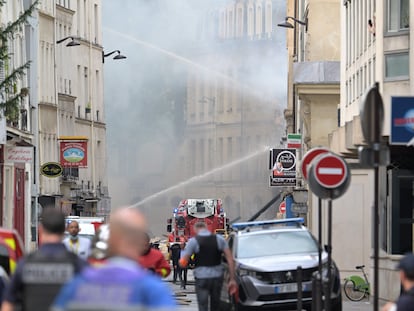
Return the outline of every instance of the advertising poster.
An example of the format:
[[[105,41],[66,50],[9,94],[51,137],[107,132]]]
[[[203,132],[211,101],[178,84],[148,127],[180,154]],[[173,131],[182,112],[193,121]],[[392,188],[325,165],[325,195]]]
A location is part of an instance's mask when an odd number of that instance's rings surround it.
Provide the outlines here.
[[[282,187],[289,186],[296,186],[296,149],[272,149],[270,154],[271,160],[270,158],[271,167],[270,186],[278,186]]]
[[[391,139],[390,144],[397,145],[407,145],[405,144],[413,145],[414,131],[414,97],[391,97],[391,114],[392,112],[391,121]]]

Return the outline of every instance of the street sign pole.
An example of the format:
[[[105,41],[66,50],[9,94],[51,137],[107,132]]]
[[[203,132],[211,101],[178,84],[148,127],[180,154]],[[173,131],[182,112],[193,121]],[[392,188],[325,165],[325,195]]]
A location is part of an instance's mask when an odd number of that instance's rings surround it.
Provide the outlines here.
[[[379,303],[379,219],[379,176],[379,166],[385,164],[381,159],[381,142],[384,114],[384,108],[382,98],[379,92],[379,83],[375,83],[373,87],[369,89],[362,101],[360,116],[363,135],[372,150],[373,154],[374,181],[374,205],[373,209],[374,253],[374,284],[373,293],[374,297],[373,310],[378,311]]]

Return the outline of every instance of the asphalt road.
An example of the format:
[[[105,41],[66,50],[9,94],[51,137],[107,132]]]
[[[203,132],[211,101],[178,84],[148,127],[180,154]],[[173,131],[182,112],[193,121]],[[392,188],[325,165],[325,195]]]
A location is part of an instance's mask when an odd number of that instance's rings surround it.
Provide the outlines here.
[[[173,284],[171,275],[168,278],[164,280],[168,283],[175,295],[178,307],[178,311],[198,311],[196,297],[194,287],[194,282],[191,269],[189,270],[188,275],[189,284],[187,285],[185,290],[181,289],[178,281],[177,284]],[[359,302],[354,302],[350,301],[345,297],[343,300],[343,311],[373,311],[373,303],[367,299],[365,299]]]

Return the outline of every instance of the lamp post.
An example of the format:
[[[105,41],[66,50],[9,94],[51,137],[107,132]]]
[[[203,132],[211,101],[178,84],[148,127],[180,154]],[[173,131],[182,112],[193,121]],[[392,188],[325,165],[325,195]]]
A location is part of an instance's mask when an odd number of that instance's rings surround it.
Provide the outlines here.
[[[309,19],[305,18],[305,21],[302,21],[293,17],[289,16],[286,17],[284,22],[278,24],[279,27],[290,28],[294,28],[294,25],[288,21],[290,19],[294,21],[294,22],[299,24],[305,26],[306,31],[307,29],[308,24],[308,20]]]
[[[112,51],[108,53],[104,53],[104,51],[102,51],[102,63],[106,62],[105,61],[105,57],[108,57],[115,53],[117,53],[117,55],[116,55],[112,58],[116,60],[123,59],[127,58],[127,57],[121,54],[120,50],[115,50],[113,51]]]
[[[72,36],[68,36],[66,37],[56,41],[56,44],[59,44],[69,39],[71,39],[71,41],[65,45],[69,47],[74,46],[79,46],[80,44],[80,43],[76,37]]]

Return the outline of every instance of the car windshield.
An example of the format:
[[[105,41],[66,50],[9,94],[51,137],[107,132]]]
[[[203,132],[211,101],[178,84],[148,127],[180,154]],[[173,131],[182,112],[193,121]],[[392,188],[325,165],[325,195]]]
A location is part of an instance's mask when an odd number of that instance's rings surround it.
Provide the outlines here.
[[[303,253],[313,253],[318,251],[318,247],[316,242],[312,237],[308,231],[282,231],[276,232],[253,234],[239,237],[237,258],[248,258],[281,255],[285,255]]]

